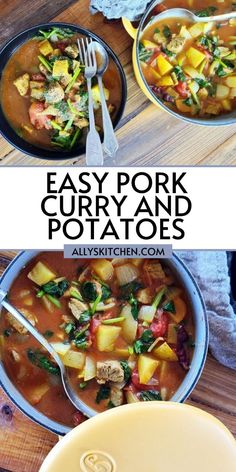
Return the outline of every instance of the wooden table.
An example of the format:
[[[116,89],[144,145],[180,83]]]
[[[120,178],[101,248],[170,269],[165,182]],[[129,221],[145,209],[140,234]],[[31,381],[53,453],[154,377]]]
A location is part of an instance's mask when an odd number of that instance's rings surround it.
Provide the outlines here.
[[[234,135],[236,129],[236,125],[218,128],[212,128],[195,126],[180,121],[154,106],[139,89],[134,77],[131,60],[132,41],[123,28],[121,22],[105,22],[101,13],[91,17],[89,10],[89,0],[60,0],[56,2],[48,2],[44,0],[14,0],[8,1],[0,0],[0,8],[3,26],[0,33],[0,44],[4,43],[9,37],[26,27],[42,22],[50,21],[54,19],[80,24],[99,34],[103,39],[109,43],[119,57],[124,67],[128,83],[128,100],[124,116],[117,132],[120,148],[117,158],[119,165],[217,165],[231,165],[236,164],[236,139]],[[0,165],[84,165],[85,161],[83,156],[77,159],[59,161],[48,161],[31,158],[12,148],[4,139],[0,138]],[[109,160],[105,161],[109,166]]]
[[[13,406],[8,398],[0,390],[0,408],[4,403],[11,404],[14,410],[14,416],[13,425],[9,427],[2,423],[1,413],[0,416],[0,472],[5,470],[13,472],[37,472],[39,467],[47,454],[57,441],[57,437],[53,434],[48,432],[25,417],[17,408]],[[235,400],[236,382],[236,375],[234,371],[226,368],[221,365],[209,354],[204,371],[198,384],[189,398],[188,403],[207,411],[220,419],[231,431],[236,438],[236,404]],[[15,254],[14,250],[7,252],[0,252],[0,275]]]

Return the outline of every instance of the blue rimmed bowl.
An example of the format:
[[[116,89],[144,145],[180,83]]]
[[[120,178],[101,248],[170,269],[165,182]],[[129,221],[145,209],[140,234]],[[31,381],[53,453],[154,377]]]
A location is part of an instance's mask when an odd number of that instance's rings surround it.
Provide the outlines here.
[[[185,291],[187,300],[191,309],[195,328],[195,346],[190,368],[179,388],[171,399],[171,401],[181,403],[185,401],[194,388],[202,372],[206,358],[208,346],[208,325],[205,307],[203,299],[199,289],[193,277],[185,265],[175,253],[171,259],[165,259],[165,263],[175,275]],[[31,419],[40,425],[59,435],[63,435],[69,432],[71,428],[49,418],[40,412],[27,401],[17,389],[11,381],[8,376],[3,363],[0,358],[0,384],[6,393],[17,407]],[[9,265],[3,274],[0,280],[0,287],[5,291],[9,291],[10,287],[22,268],[30,262],[40,251],[35,251],[23,251],[18,254]]]

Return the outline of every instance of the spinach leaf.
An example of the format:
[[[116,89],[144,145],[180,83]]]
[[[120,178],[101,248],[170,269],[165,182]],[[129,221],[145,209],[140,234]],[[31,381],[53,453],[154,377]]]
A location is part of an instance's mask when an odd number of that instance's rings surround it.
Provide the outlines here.
[[[155,338],[151,330],[147,329],[148,330],[145,330],[139,339],[135,341],[133,345],[134,351],[136,354],[140,354],[148,351],[149,347],[151,346],[155,339]]]
[[[124,380],[126,383],[130,379],[132,372],[130,367],[129,366],[127,361],[120,361],[121,366],[124,371]]]
[[[153,50],[151,49],[146,49],[141,42],[140,44],[139,42],[139,52],[138,57],[139,55],[139,60],[142,62],[147,62],[153,54]]]
[[[96,396],[96,400],[95,400],[98,405],[102,400],[107,399],[109,398],[110,394],[110,386],[106,384],[102,385],[101,385],[98,391]]]
[[[53,335],[54,334],[53,331],[49,330],[46,330],[43,334],[45,338],[51,338]]]
[[[137,281],[133,281],[120,287],[120,297],[125,300],[129,300],[131,295],[133,294],[141,288],[142,288],[142,284],[141,283]]]
[[[87,311],[83,312],[80,316],[78,321],[79,325],[82,325],[88,323],[91,319],[91,313],[88,309]]]
[[[3,334],[5,337],[9,337],[12,333],[12,329],[10,328],[5,329],[3,332]]]
[[[183,103],[190,107],[192,106],[193,102],[192,97],[190,97],[186,98],[184,101],[183,99]]]
[[[162,306],[163,310],[174,314],[176,313],[175,305],[173,300],[171,300],[169,301]]]
[[[111,290],[109,286],[102,284],[102,296],[101,300],[103,301],[108,299],[111,295]]]
[[[183,70],[182,67],[178,66],[175,66],[173,70],[173,71],[176,75],[177,79],[182,82],[185,82],[186,81],[186,77],[184,73],[183,74]]]
[[[69,286],[69,282],[67,280],[63,280],[58,283],[57,283],[53,281],[49,282],[41,287],[41,290],[43,290],[45,294],[48,294],[54,297],[58,298],[62,297],[64,293],[65,293]]]
[[[98,296],[96,286],[93,282],[87,281],[83,283],[81,287],[81,293],[84,300],[92,302],[96,300],[97,296]]]
[[[138,318],[138,300],[133,296],[135,295],[131,294],[129,299],[129,303],[131,306],[131,312],[134,319],[135,320],[139,319]]]
[[[65,331],[68,335],[72,333],[76,328],[75,324],[70,322],[66,324],[64,330],[65,328]]]
[[[207,17],[213,15],[218,8],[214,6],[210,6],[206,8],[195,12],[195,16],[196,15],[200,17]]]
[[[60,375],[60,370],[58,366],[57,366],[52,362],[42,353],[38,350],[28,349],[27,351],[27,355],[30,362],[40,368],[45,370],[49,373],[53,375]]]
[[[161,401],[162,399],[160,392],[158,392],[154,390],[147,390],[145,391],[141,391],[139,395],[142,401]]]
[[[165,38],[167,39],[171,38],[172,34],[171,35],[171,31],[168,25],[164,25],[162,32]]]

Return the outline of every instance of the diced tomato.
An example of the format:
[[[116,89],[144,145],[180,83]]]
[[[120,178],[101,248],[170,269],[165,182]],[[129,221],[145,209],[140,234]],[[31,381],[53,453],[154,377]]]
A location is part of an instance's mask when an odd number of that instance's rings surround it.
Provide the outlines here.
[[[33,81],[44,82],[45,80],[45,78],[42,74],[38,73],[34,73],[36,74],[32,74],[32,79]]]
[[[44,104],[41,102],[36,102],[32,103],[29,109],[29,114],[30,120],[33,126],[38,130],[44,129],[44,128],[48,130],[51,129],[50,117],[47,115],[41,115],[41,114],[44,110]]]
[[[155,61],[155,59],[159,56],[161,51],[160,52],[160,48],[157,47],[154,51],[154,52],[147,62],[147,64],[152,65],[153,61]],[[156,65],[154,64],[153,64],[154,66]],[[162,54],[164,55],[163,52]]]
[[[101,323],[101,320],[95,319],[97,318],[92,318],[90,325],[90,331],[92,336],[94,336],[95,335],[97,330]]]
[[[158,4],[160,5],[155,6],[152,11],[152,13],[153,15],[158,14],[166,10],[168,8],[164,5],[162,4]]]
[[[56,43],[56,48],[60,49],[63,53],[64,52],[66,47],[69,45],[61,41],[60,41]]]
[[[180,80],[179,82],[175,87],[176,92],[180,94],[182,96],[180,97],[186,98],[188,95],[187,87],[187,83],[186,82],[182,82]]]
[[[158,318],[157,318],[151,323],[150,328],[153,333],[153,334],[155,337],[156,338],[164,336],[166,334],[168,327],[168,316],[167,314],[162,312]]]
[[[142,327],[142,323],[139,323],[137,329],[137,337],[139,338],[141,337],[143,333],[146,328],[143,326]]]
[[[78,410],[75,414],[74,412],[73,418],[73,422],[75,426],[76,426],[84,422],[87,418],[79,411]]]
[[[132,374],[131,381],[132,379],[132,383],[130,385],[131,386],[130,390],[133,391],[132,385],[138,390],[159,390],[159,386],[158,382],[151,384],[141,384],[139,381],[139,377],[137,369],[135,369]]]

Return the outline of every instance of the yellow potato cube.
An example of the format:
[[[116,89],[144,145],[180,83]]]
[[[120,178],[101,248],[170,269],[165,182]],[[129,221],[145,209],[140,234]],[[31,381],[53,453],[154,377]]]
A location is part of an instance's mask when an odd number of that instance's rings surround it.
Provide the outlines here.
[[[236,96],[236,87],[232,88],[231,87],[230,94],[230,98],[235,98]]]
[[[157,80],[158,80],[162,77],[160,75],[153,67],[149,66],[147,67],[149,67],[149,71],[150,71],[153,78]],[[133,264],[133,259],[132,262]],[[142,260],[141,258],[140,260]]]
[[[197,71],[196,69],[188,65],[186,65],[183,69],[185,73],[186,74],[192,78],[198,78],[205,79],[205,76]]]
[[[231,101],[229,99],[226,99],[222,100],[222,103],[224,110],[229,111],[231,111],[232,107],[231,105]]]
[[[146,355],[140,354],[138,360],[138,368],[139,380],[141,384],[147,384],[151,378],[152,378],[155,371],[159,364],[159,361],[156,360],[151,358]]]
[[[45,41],[40,42],[39,47],[40,52],[43,56],[47,56],[53,53],[53,48],[49,41],[47,40],[43,40]]]
[[[187,308],[186,304],[181,297],[177,297],[172,301],[174,301],[175,309],[175,313],[170,313],[171,318],[172,318],[175,323],[180,323],[185,317],[187,312]]]
[[[98,84],[97,84],[92,87],[92,94],[94,102],[101,104],[101,99],[100,90]],[[106,101],[109,100],[110,93],[108,89],[103,86],[103,88],[105,96]]]
[[[191,106],[186,105],[183,100],[179,99],[177,100],[176,101],[176,105],[179,111],[181,111],[183,113],[191,113],[192,109]]]
[[[70,349],[70,344],[66,344],[59,342],[54,342],[56,343],[51,343],[51,345],[58,354],[63,357]]]
[[[161,75],[162,76],[166,74],[172,70],[173,68],[172,64],[168,61],[165,58],[161,53],[157,58],[157,64],[159,71],[159,72]]]
[[[84,381],[86,382],[96,377],[96,364],[95,360],[91,357],[90,356],[86,356],[85,364],[84,369]]]
[[[16,79],[13,83],[14,84],[18,91],[21,96],[25,96],[27,94],[29,86],[30,78],[29,74],[27,73],[24,74]]]
[[[170,86],[174,85],[174,83],[172,77],[169,75],[167,75],[163,77],[158,81],[158,86]]]
[[[122,328],[121,327],[106,325],[100,325],[97,331],[96,336],[97,347],[100,352],[109,352],[113,351],[115,347],[115,343],[120,334]]]
[[[53,77],[60,77],[67,76],[68,74],[68,61],[63,59],[64,60],[57,60],[54,62],[53,69],[53,74],[52,72]]]
[[[182,25],[180,31],[179,36],[184,38],[187,39],[191,39],[192,37],[192,36],[188,30],[185,25]]]
[[[204,23],[196,23],[187,29],[189,30],[188,31],[193,38],[196,38],[202,34],[204,29]]]
[[[230,92],[230,91],[229,87],[226,86],[221,84],[217,84],[216,93],[216,98],[220,99],[224,99],[228,97]]]
[[[56,278],[56,274],[49,269],[45,264],[39,261],[34,267],[28,274],[28,278],[38,285],[41,286]]]
[[[50,387],[51,386],[47,383],[39,385],[38,385],[34,387],[29,387],[31,388],[27,389],[27,398],[30,403],[34,405],[38,404],[44,395],[49,391]]]
[[[204,53],[193,47],[190,47],[186,52],[186,56],[188,59],[188,60],[193,67],[198,67],[205,58],[206,57]]]
[[[136,336],[137,331],[138,323],[136,320],[135,321],[131,312],[131,306],[129,305],[125,305],[122,309],[120,315],[120,316],[125,318],[121,325],[122,329],[122,335],[127,343],[131,345],[134,341]]]
[[[130,355],[128,348],[116,348],[114,352],[117,356],[124,358],[128,358]]]
[[[225,79],[225,82],[227,86],[231,88],[235,88],[236,86],[236,75],[232,76],[230,76]]]
[[[91,265],[93,269],[101,280],[103,281],[107,281],[111,279],[113,275],[114,271],[114,268],[111,262],[106,259],[96,259],[98,260],[94,260]]]
[[[65,366],[77,369],[79,370],[84,368],[85,361],[86,356],[84,352],[83,354],[82,352],[69,350],[63,357],[62,355],[62,361]]]
[[[142,42],[143,46],[148,49],[155,49],[157,48],[157,44],[149,40],[143,39]]]
[[[171,348],[166,341],[163,344],[156,348],[152,351],[153,355],[155,355],[158,359],[162,360],[171,361],[178,361],[178,358],[175,352]]]

